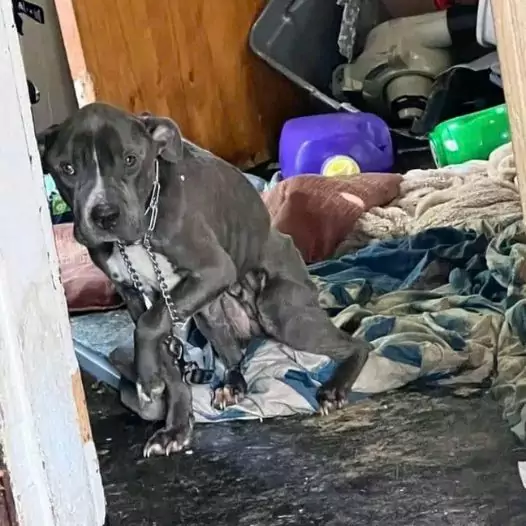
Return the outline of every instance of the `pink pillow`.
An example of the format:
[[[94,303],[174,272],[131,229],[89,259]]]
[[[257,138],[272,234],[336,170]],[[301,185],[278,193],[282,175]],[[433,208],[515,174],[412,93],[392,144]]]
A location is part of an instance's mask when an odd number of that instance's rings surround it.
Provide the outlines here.
[[[297,248],[301,253],[306,263],[317,262],[331,257],[339,244],[345,239],[362,213],[375,206],[385,205],[398,196],[402,176],[398,174],[361,174],[346,178],[336,177],[324,177],[316,175],[304,175],[292,177],[279,183],[270,190],[261,194],[270,213],[273,226],[283,233],[291,235]]]
[[[79,312],[114,309],[123,305],[122,299],[118,296],[112,283],[102,271],[94,265],[86,248],[75,240],[73,236],[73,227],[71,223],[53,225],[56,247],[59,260],[61,282],[64,288],[69,312]]]

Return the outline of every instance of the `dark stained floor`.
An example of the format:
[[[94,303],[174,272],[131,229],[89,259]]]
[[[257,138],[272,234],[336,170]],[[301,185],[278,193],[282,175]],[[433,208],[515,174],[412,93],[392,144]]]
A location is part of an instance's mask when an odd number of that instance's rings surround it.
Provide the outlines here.
[[[406,391],[386,394],[348,408],[329,418],[308,417],[197,426],[192,453],[169,458],[147,460],[141,459],[141,449],[152,428],[119,406],[115,393],[86,382],[86,389],[107,497],[109,526],[206,526],[366,526],[378,525],[401,526],[526,526],[526,493],[518,474],[517,461],[526,459],[526,448],[519,446],[501,420],[499,408],[488,396],[460,398],[436,392],[426,394]]]

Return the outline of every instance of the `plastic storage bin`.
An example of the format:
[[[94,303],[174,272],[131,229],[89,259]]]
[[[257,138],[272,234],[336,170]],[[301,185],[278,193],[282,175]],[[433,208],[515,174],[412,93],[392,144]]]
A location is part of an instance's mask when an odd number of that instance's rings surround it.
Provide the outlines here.
[[[330,89],[333,71],[337,66],[346,60],[340,55],[337,41],[341,23],[343,8],[337,5],[335,0],[270,0],[253,26],[249,38],[249,44],[253,52],[270,65],[306,91],[319,101],[324,109],[358,111],[350,105],[337,101],[332,97]]]

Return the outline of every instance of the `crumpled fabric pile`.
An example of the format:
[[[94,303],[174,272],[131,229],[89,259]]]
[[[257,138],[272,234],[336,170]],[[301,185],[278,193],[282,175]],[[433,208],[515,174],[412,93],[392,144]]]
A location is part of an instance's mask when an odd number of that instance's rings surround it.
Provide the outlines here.
[[[522,209],[511,142],[496,149],[490,156],[489,161],[472,161],[439,169],[411,170],[403,175],[399,196],[390,203],[384,206],[372,208],[361,215],[335,252],[336,257],[362,248],[376,240],[388,239],[415,234],[429,228],[452,226],[462,229],[471,229],[489,234],[498,232],[510,224],[522,220]]]

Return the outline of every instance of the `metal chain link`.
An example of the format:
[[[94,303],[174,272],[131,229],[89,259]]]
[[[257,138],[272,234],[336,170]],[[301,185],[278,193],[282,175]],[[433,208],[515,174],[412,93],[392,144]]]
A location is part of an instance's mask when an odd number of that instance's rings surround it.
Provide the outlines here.
[[[170,350],[174,352],[177,345],[177,360],[182,359],[183,346],[178,336],[178,329],[177,324],[185,321],[177,311],[171,297],[169,288],[163,275],[159,264],[151,245],[151,236],[155,228],[158,214],[158,205],[160,193],[159,170],[158,160],[155,160],[155,178],[149,205],[144,214],[150,213],[150,220],[148,228],[142,240],[142,245],[150,258],[155,275],[158,282],[160,291],[168,312],[172,324],[171,333],[166,342]],[[118,249],[123,259],[125,266],[132,281],[133,287],[141,294],[145,295],[145,290],[138,274],[134,268],[128,255],[124,243],[117,242]]]
[[[144,236],[143,245],[151,261],[159,285],[160,291],[165,303],[172,323],[172,327],[177,328],[177,323],[181,323],[185,320],[178,314],[172,299],[168,286],[160,268],[158,261],[152,249],[149,236]]]
[[[129,258],[127,254],[124,246],[121,242],[117,242],[117,245],[124,262],[129,275],[132,281],[133,286],[140,294],[145,295],[145,292],[143,286],[137,273],[133,267]]]

